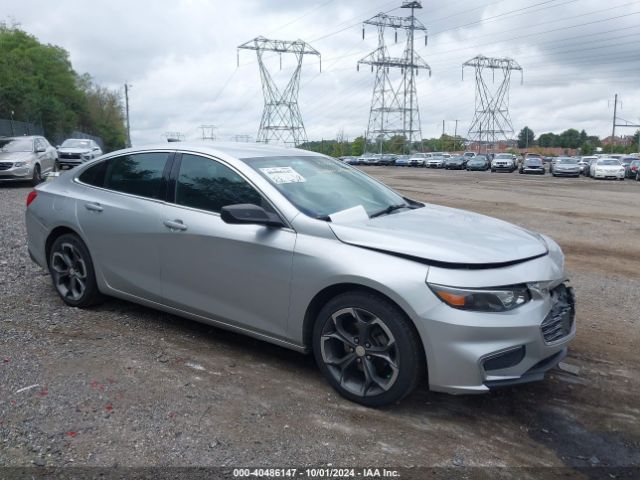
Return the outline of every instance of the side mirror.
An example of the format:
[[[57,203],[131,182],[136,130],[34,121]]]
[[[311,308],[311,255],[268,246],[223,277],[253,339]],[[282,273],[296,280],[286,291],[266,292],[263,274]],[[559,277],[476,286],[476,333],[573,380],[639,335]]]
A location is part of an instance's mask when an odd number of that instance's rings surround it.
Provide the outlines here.
[[[97,151],[101,149],[98,147],[93,147],[92,151],[93,149],[93,151]]]
[[[46,148],[42,147],[38,147],[37,149],[36,147],[36,153],[42,153],[46,152]]]
[[[278,215],[268,212],[261,207],[253,204],[237,204],[223,207],[221,211],[221,218],[225,223],[232,224],[252,224],[263,225],[271,227],[283,227],[284,225]]]

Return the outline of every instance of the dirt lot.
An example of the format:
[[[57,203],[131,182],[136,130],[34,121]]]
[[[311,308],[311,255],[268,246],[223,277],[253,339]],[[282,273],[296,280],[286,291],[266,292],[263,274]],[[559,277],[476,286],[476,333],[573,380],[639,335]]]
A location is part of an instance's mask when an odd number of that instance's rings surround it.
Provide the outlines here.
[[[29,261],[25,245],[24,203],[29,187],[0,185],[0,466],[148,466],[300,466],[304,465],[415,466],[516,466],[539,467],[640,466],[640,184],[632,181],[616,182],[500,174],[371,167],[366,170],[414,199],[472,210],[511,221],[553,236],[563,247],[578,303],[578,333],[566,362],[579,368],[578,375],[555,369],[546,381],[479,396],[452,396],[428,392],[425,385],[398,406],[377,410],[360,407],[337,396],[321,377],[311,357],[118,300],[110,300],[96,309],[85,311],[63,306],[45,273]]]

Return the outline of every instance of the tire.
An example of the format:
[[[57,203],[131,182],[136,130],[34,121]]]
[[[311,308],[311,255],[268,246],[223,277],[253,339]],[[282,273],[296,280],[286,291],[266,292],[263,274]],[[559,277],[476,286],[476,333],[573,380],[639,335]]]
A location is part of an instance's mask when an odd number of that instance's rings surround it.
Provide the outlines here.
[[[61,166],[58,159],[57,158],[54,162],[54,172],[58,172],[61,171]]]
[[[42,179],[40,166],[37,163],[34,167],[34,169],[33,174],[31,182],[34,187],[42,183]]]
[[[316,362],[331,386],[343,397],[366,406],[378,407],[398,402],[412,392],[425,373],[426,363],[421,343],[415,328],[405,314],[390,302],[375,294],[363,291],[354,291],[341,294],[329,301],[318,314],[313,331],[313,351]]]
[[[58,294],[67,305],[80,308],[86,308],[97,304],[104,300],[104,296],[99,292],[95,276],[95,272],[89,251],[83,241],[76,234],[64,234],[57,238],[52,245],[49,255],[49,269],[54,286]]]

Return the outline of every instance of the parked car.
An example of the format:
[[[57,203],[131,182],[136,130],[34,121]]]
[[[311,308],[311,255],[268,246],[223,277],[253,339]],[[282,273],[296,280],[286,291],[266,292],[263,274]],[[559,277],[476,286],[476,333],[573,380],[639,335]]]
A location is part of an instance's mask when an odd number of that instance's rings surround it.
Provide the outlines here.
[[[431,168],[443,168],[445,159],[443,156],[438,156],[434,155],[426,160],[426,167]]]
[[[89,160],[96,158],[102,155],[103,153],[99,145],[94,140],[88,139],[74,139],[73,138],[65,140],[57,149],[60,167],[67,167],[71,168]]]
[[[411,156],[409,155],[398,155],[395,161],[394,165],[397,166],[404,167],[408,167],[409,165],[409,160]]]
[[[462,156],[453,156],[445,160],[445,164],[444,168],[450,170],[463,170],[466,166],[466,159]]]
[[[625,176],[625,169],[619,160],[614,158],[603,158],[598,160],[591,165],[590,176],[597,179],[600,178],[606,179],[607,178],[624,180]]]
[[[634,159],[629,165],[626,169],[626,170],[625,174],[626,178],[636,178],[637,174],[640,170],[640,160],[638,159]]]
[[[432,154],[428,153],[415,153],[410,157],[409,162],[409,166],[416,167],[425,167],[426,165],[426,161],[427,159],[432,157]]]
[[[476,156],[468,160],[466,166],[467,171],[485,171],[489,170],[490,166],[489,161],[486,156],[482,155],[476,155]]]
[[[21,137],[6,137],[0,138],[0,181],[30,181],[34,185],[40,184],[46,174],[58,169],[58,159],[56,149],[42,136],[23,136]]]
[[[542,159],[537,157],[530,157],[525,159],[522,163],[519,168],[519,174],[538,174],[545,175],[545,167]]]
[[[591,175],[591,168],[598,160],[602,158],[607,158],[605,157],[598,156],[595,158],[593,158],[589,160],[589,165],[584,173],[585,176],[590,177]]]
[[[582,167],[578,164],[578,160],[573,157],[557,157],[552,163],[550,167],[550,172],[554,177],[561,176],[568,176],[579,177],[581,172]]]
[[[562,249],[549,237],[482,215],[407,199],[355,168],[314,152],[264,145],[221,144],[201,145],[184,142],[115,152],[84,164],[29,193],[26,211],[28,250],[33,261],[50,272],[55,290],[68,306],[87,308],[109,295],[265,340],[301,352],[310,352],[330,384],[345,398],[370,406],[393,404],[408,394],[426,377],[432,390],[454,393],[482,393],[496,387],[543,379],[544,373],[562,360],[575,333],[574,294],[566,279]]]
[[[476,156],[476,154],[475,152],[467,151],[469,152],[464,152],[463,156],[467,159],[467,160]]]
[[[343,161],[344,161],[344,163],[351,165],[357,165],[359,161],[358,157],[348,156],[350,157],[345,157]]]
[[[501,153],[503,154],[496,154],[491,163],[491,172],[504,171],[511,173],[516,170],[516,163],[512,154]]]
[[[624,168],[625,166],[625,169],[628,169],[631,163],[638,159],[635,157],[625,157],[620,160]]]
[[[581,174],[587,176],[588,176],[588,172],[591,160],[596,160],[599,158],[596,156],[582,156],[578,162],[581,168]]]

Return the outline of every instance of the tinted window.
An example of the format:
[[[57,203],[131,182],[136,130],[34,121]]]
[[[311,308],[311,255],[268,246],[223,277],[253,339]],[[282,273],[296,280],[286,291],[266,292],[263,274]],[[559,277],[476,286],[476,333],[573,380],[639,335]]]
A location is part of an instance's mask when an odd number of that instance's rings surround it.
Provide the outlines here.
[[[162,175],[169,154],[158,152],[156,153],[145,153],[128,155],[114,158],[107,161],[105,180],[105,188],[125,193],[151,198],[161,198]]]
[[[225,206],[237,204],[253,204],[268,208],[268,206],[259,193],[239,175],[229,168],[214,160],[194,155],[182,155],[180,171],[176,187],[176,203],[181,205],[213,212],[219,212]]]
[[[86,169],[78,178],[80,181],[89,185],[101,187],[104,185],[104,180],[107,162],[100,162]]]

